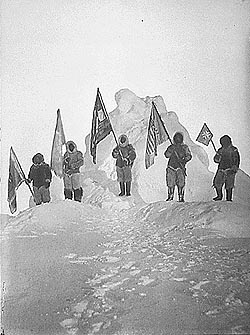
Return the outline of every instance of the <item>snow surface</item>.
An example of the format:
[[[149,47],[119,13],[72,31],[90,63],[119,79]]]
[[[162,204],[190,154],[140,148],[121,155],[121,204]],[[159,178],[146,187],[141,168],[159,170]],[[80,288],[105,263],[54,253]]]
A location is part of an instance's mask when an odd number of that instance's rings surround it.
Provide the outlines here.
[[[15,217],[11,217],[2,232],[3,236],[7,237],[12,232],[16,233],[20,232],[31,235],[48,234],[55,234],[61,231],[71,231],[79,227],[87,222],[82,221],[86,214],[93,215],[93,220],[97,220],[106,215],[110,219],[114,215],[122,215],[126,213],[138,221],[147,221],[157,226],[160,231],[168,232],[173,229],[182,228],[192,228],[212,229],[222,236],[230,238],[250,238],[250,225],[249,221],[250,213],[250,206],[242,204],[230,202],[191,202],[181,203],[175,202],[169,203],[165,202],[156,202],[148,205],[136,204],[131,205],[128,201],[123,201],[113,195],[111,201],[108,193],[97,187],[104,194],[95,198],[93,194],[82,203],[68,200],[58,201],[34,207],[24,211]],[[110,201],[105,201],[107,197]]]
[[[248,252],[244,246],[250,237],[249,176],[242,171],[237,174],[234,202],[216,202],[210,201],[214,193],[211,187],[213,175],[208,169],[208,158],[204,149],[192,142],[186,129],[179,122],[175,112],[167,112],[162,97],[154,97],[156,104],[171,136],[176,131],[183,131],[185,141],[191,148],[193,159],[187,167],[186,203],[161,201],[166,198],[165,172],[166,162],[163,153],[168,143],[161,145],[154,165],[146,171],[144,165],[145,141],[152,98],[139,99],[130,90],[121,90],[116,95],[117,107],[110,115],[116,134],[126,133],[137,152],[137,158],[133,167],[132,197],[117,197],[119,192],[114,163],[111,153],[115,143],[111,134],[97,146],[97,164],[93,165],[88,149],[85,154],[85,164],[81,171],[81,179],[84,195],[81,203],[63,199],[63,181],[54,176],[51,188],[52,202],[38,206],[30,201],[30,208],[21,212],[16,216],[1,216],[1,240],[6,244],[4,269],[10,261],[17,265],[20,282],[8,286],[7,295],[11,292],[8,304],[11,312],[10,323],[14,311],[15,321],[25,332],[16,302],[11,297],[25,292],[27,300],[19,300],[23,310],[29,314],[32,327],[47,326],[60,327],[48,334],[61,334],[61,328],[68,334],[76,334],[81,327],[88,327],[88,334],[100,333],[105,329],[116,327],[117,318],[129,335],[134,334],[131,330],[135,324],[141,330],[152,326],[152,334],[162,334],[163,327],[169,327],[170,333],[192,333],[197,331],[195,322],[191,324],[193,310],[187,307],[194,306],[192,299],[197,299],[199,308],[206,305],[203,316],[209,317],[227,317],[222,323],[229,333],[247,328],[245,318],[249,303],[245,300],[245,283],[249,283],[249,273],[245,266],[248,260]],[[170,282],[174,285],[185,285],[190,297],[182,296],[176,313],[176,302],[171,303],[173,286],[168,290]],[[128,312],[131,307],[130,298],[135,309],[126,323],[126,317],[119,314],[123,307],[123,294],[127,300]],[[80,300],[73,300],[73,292],[77,288],[81,293],[85,286],[93,290],[84,297],[80,293]],[[71,300],[71,307],[66,306],[57,296],[66,298],[65,289]],[[222,279],[225,280],[224,295],[219,298],[214,295],[213,290],[221,292]],[[218,326],[216,320],[203,326],[215,332]],[[236,320],[237,313],[241,313],[241,322],[228,323],[232,316]],[[137,324],[143,312],[147,313],[141,326]],[[17,250],[18,255],[12,254],[7,263],[8,253]],[[18,252],[20,245],[27,258]],[[233,239],[232,246],[223,248],[223,243],[230,244]],[[15,283],[15,268],[11,270]],[[209,246],[213,238],[216,240],[214,245]],[[146,304],[140,304],[141,299],[146,299]],[[71,286],[72,279],[76,284],[76,288]],[[89,135],[85,143],[89,148]],[[208,270],[200,268],[204,263]],[[207,296],[207,305],[202,303]],[[51,304],[47,304],[46,299],[51,299]],[[230,270],[230,279],[226,279]],[[37,304],[37,310],[31,309]]]
[[[160,231],[168,232],[172,230],[183,228],[191,229],[195,228],[208,229],[213,230],[221,236],[229,238],[241,238],[250,237],[250,225],[249,220],[250,206],[235,203],[221,202],[191,202],[183,204],[177,203],[172,203],[158,202],[149,205],[140,210],[137,214],[140,219],[152,222],[158,227]]]
[[[12,334],[29,334],[29,329],[51,329],[46,332],[36,332],[41,335],[64,334],[102,334],[105,329],[114,329],[119,321],[126,334],[132,335],[134,325],[144,334],[162,334],[162,330],[170,327],[169,333],[188,334],[197,333],[196,322],[192,313],[195,302],[203,310],[206,317],[229,318],[233,315],[235,321],[230,324],[223,319],[220,327],[225,326],[228,334],[232,328],[247,329],[246,315],[249,305],[245,292],[249,278],[247,266],[248,253],[243,244],[249,243],[250,233],[249,217],[250,207],[243,204],[222,202],[204,202],[170,203],[163,201],[150,204],[135,204],[130,208],[116,207],[117,201],[109,201],[109,207],[104,209],[101,205],[101,201],[93,195],[89,198],[85,197],[87,203],[80,203],[68,200],[60,200],[31,208],[10,219],[1,234],[2,241],[7,245],[6,252],[10,253],[9,262],[14,267],[9,270],[17,281],[13,279],[7,281],[5,329],[11,329],[15,320],[15,328],[20,327],[24,332],[17,331]],[[179,287],[179,293],[172,298],[173,288],[177,284],[185,286],[189,293],[182,295],[180,302],[176,301],[183,287]],[[215,318],[203,327],[215,333],[220,328]],[[216,245],[225,240],[235,239],[236,243],[230,242],[232,247]],[[158,320],[156,324],[143,317],[141,313],[149,313],[151,319]],[[223,286],[224,293],[220,293],[219,303],[215,293]],[[123,314],[134,308],[127,321]],[[216,240],[215,245],[210,246],[206,242]],[[171,322],[169,326],[165,324],[166,315]],[[204,271],[203,265],[214,270]],[[152,332],[146,332],[147,327],[152,327]],[[105,191],[99,188],[103,195],[105,200]],[[240,313],[241,317],[240,321],[235,317]],[[204,309],[203,300],[208,299]],[[74,299],[76,289],[79,295]],[[64,332],[56,330],[60,326]],[[121,200],[117,203],[128,203]],[[92,183],[85,187],[93,187]],[[190,318],[195,321],[190,324]]]

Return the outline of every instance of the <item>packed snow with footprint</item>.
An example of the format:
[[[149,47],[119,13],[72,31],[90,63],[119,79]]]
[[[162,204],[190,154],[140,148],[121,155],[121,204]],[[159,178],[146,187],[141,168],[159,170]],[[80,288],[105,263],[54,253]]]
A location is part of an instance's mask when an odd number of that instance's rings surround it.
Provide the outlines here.
[[[250,280],[249,257],[249,238],[238,238],[233,228],[231,237],[221,224],[216,226],[216,221],[221,220],[221,212],[230,214],[226,203],[220,205],[211,203],[189,204],[182,205],[178,203],[169,204],[162,202],[117,212],[110,212],[88,204],[80,204],[68,201],[60,201],[27,210],[11,220],[2,232],[5,258],[9,260],[3,271],[4,280],[7,284],[5,298],[3,323],[7,334],[184,334],[249,334],[249,284]],[[244,208],[246,220],[250,209],[245,207],[239,211],[242,219]],[[245,237],[250,230],[245,227]],[[182,216],[175,213],[186,211]],[[196,217],[202,218],[199,223]]]
[[[118,197],[118,184],[116,180],[115,163],[111,155],[115,142],[112,136],[108,136],[97,145],[97,164],[93,165],[89,150],[90,135],[85,138],[86,148],[81,176],[81,184],[84,195],[81,203],[63,200],[63,185],[61,180],[54,176],[51,186],[52,202],[24,210],[15,217],[1,216],[2,329],[6,335],[89,335],[93,334],[140,335],[250,334],[250,260],[249,256],[250,226],[249,222],[250,212],[250,177],[240,169],[237,174],[233,202],[211,202],[215,191],[211,188],[213,175],[209,168],[209,161],[205,150],[194,142],[185,127],[181,125],[175,112],[168,112],[161,96],[140,98],[128,89],[121,89],[115,96],[117,106],[109,115],[116,134],[125,133],[138,154],[132,169],[133,177],[131,197]],[[184,133],[184,141],[190,148],[193,158],[187,166],[187,183],[185,189],[185,203],[166,202],[165,170],[167,162],[163,154],[168,143],[160,144],[154,165],[146,170],[144,161],[147,126],[153,100],[171,136],[177,131]]]

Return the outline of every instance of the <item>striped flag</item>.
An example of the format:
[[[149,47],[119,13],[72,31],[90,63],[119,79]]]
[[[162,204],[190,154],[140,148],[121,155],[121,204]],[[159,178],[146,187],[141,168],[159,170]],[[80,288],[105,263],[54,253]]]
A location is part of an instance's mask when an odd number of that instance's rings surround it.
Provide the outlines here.
[[[152,104],[151,113],[149,121],[147,139],[146,143],[145,164],[146,169],[147,169],[152,165],[154,164],[154,159],[156,155],[157,157],[157,146],[161,144],[169,139],[169,136],[166,129],[164,124],[158,112],[154,103],[153,101]]]
[[[63,175],[63,154],[62,150],[63,146],[66,142],[61,116],[60,111],[58,108],[57,113],[57,119],[56,124],[53,141],[51,153],[51,161],[50,165],[55,174],[61,178]]]
[[[205,122],[196,140],[197,141],[207,146],[208,146],[209,143],[212,139],[213,135],[211,131],[209,129],[206,123]]]
[[[7,200],[9,203],[9,207],[12,214],[17,210],[16,191],[18,188],[22,183],[22,182],[26,180],[25,175],[23,171],[15,153],[12,147],[10,149],[9,167],[8,188],[8,196]]]
[[[112,130],[112,128],[107,111],[103,102],[101,94],[98,87],[97,92],[93,115],[91,132],[90,145],[90,152],[93,158],[93,163],[96,164],[96,156],[97,144],[101,141],[108,135],[109,135]]]

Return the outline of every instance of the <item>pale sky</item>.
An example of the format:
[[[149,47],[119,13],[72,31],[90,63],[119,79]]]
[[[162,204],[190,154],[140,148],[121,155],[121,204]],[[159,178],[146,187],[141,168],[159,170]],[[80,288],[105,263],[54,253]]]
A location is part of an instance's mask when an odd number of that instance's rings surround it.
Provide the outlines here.
[[[80,150],[85,151],[84,138],[91,130],[91,122],[97,86],[99,87],[108,112],[112,111],[116,106],[114,96],[117,91],[123,88],[128,88],[140,97],[162,95],[168,111],[176,111],[181,123],[186,127],[194,141],[205,121],[213,133],[215,145],[219,146],[219,138],[225,134],[229,134],[242,155],[241,169],[250,174],[250,159],[249,155],[250,139],[249,131],[250,89],[250,50],[249,46],[250,28],[250,0],[244,0],[98,0],[1,0],[1,14],[2,130],[1,160],[2,174],[2,212],[8,212],[7,189],[9,150],[12,145],[27,175],[31,162],[31,158],[37,152],[42,152],[49,163],[57,109],[60,107],[66,138],[76,142]],[[213,152],[212,146],[203,147],[212,158]],[[216,168],[211,161],[211,169]]]

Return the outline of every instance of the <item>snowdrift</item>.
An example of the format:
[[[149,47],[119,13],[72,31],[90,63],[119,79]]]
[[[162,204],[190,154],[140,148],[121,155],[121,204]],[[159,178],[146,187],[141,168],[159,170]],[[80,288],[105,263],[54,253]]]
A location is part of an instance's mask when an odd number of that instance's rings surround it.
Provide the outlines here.
[[[50,203],[41,205],[25,210],[15,217],[10,218],[4,230],[4,235],[6,236],[11,233],[25,235],[55,234],[61,231],[67,231],[72,232],[77,230],[86,223],[83,218],[89,213],[94,217],[96,221],[103,215],[104,210],[95,206],[80,204],[82,203],[66,200],[64,201],[57,201]]]
[[[112,219],[119,217],[122,219],[127,216],[141,224],[145,222],[151,225],[157,226],[158,233],[167,233],[172,230],[185,229],[203,229],[211,232],[211,230],[222,236],[232,238],[250,238],[250,227],[249,223],[250,211],[250,206],[237,203],[219,202],[200,202],[178,203],[156,202],[145,206],[136,205],[130,209],[123,208],[119,211],[115,211],[101,208],[98,204],[80,203],[66,200],[37,206],[24,211],[17,216],[9,220],[8,224],[3,233],[6,237],[12,233],[22,235],[36,236],[42,234],[57,234],[61,231],[70,231],[68,232],[81,231],[82,226],[83,227],[92,223],[83,219],[87,216],[91,217],[91,221],[97,222],[102,220],[105,216],[112,226]]]
[[[210,201],[215,193],[212,187],[213,173],[208,170],[209,162],[208,157],[204,149],[200,146],[193,142],[187,130],[181,125],[175,112],[168,112],[161,96],[141,98],[137,97],[134,93],[127,89],[123,89],[116,93],[115,98],[117,106],[109,115],[115,132],[118,136],[122,133],[126,134],[136,150],[137,156],[132,170],[133,176],[132,193],[137,202],[140,201],[148,203],[165,200],[167,196],[165,177],[165,172],[167,161],[164,156],[164,152],[169,144],[169,142],[164,143],[158,147],[158,155],[153,166],[146,170],[144,160],[147,133],[148,121],[150,114],[152,101],[154,101],[161,116],[171,137],[177,131],[181,131],[184,135],[184,142],[188,144],[192,152],[193,158],[187,165],[186,201]],[[98,144],[97,151],[97,164],[92,164],[92,158],[89,153],[89,148],[90,134],[85,139],[86,147],[86,151],[84,156],[85,164],[82,170],[82,180],[84,189],[84,180],[88,178],[102,187],[115,194],[119,193],[116,180],[115,161],[111,155],[112,150],[116,145],[112,135],[107,136],[103,141]],[[234,201],[248,204],[250,201],[250,177],[242,171],[239,171],[236,178],[236,187],[234,193]]]
[[[6,214],[0,214],[0,219],[1,227],[0,225],[2,231],[6,226],[7,226],[8,222],[11,217],[10,215]]]
[[[234,203],[224,202],[192,202],[183,204],[179,203],[173,203],[159,202],[150,204],[139,210],[136,215],[138,220],[145,221],[157,226],[159,232],[166,233],[173,230],[186,229],[195,229],[200,228],[205,230],[214,231],[218,237],[218,235],[228,238],[250,238],[250,226],[249,222],[250,206]]]

